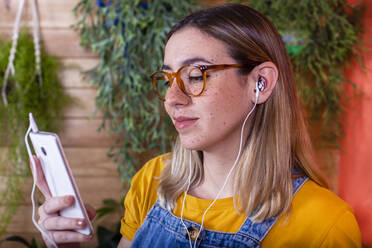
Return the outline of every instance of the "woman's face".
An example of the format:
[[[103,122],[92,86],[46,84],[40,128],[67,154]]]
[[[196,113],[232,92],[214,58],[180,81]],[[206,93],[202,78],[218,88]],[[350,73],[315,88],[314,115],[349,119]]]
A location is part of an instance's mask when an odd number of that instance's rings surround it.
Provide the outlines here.
[[[196,150],[209,151],[219,150],[238,146],[241,127],[246,116],[253,106],[252,99],[254,81],[250,75],[241,75],[236,67],[227,69],[215,71],[207,70],[207,77],[206,88],[202,95],[198,97],[192,97],[185,94],[181,91],[176,82],[168,89],[165,99],[165,108],[179,134],[180,140],[184,148]],[[234,64],[238,62],[231,58],[224,43],[192,27],[186,27],[173,34],[167,43],[165,48],[164,65],[163,64],[164,71],[175,72],[185,64],[202,65],[225,64]]]

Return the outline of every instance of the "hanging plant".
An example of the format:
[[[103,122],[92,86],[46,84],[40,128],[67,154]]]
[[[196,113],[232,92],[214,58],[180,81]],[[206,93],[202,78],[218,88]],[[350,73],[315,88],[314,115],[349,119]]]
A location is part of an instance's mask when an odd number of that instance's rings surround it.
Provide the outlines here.
[[[28,158],[24,141],[24,135],[28,126],[28,113],[32,112],[37,119],[40,130],[56,131],[61,123],[63,110],[72,100],[64,91],[58,77],[59,64],[56,58],[48,55],[41,49],[41,75],[38,75],[36,68],[34,44],[33,37],[29,35],[26,29],[19,36],[17,49],[14,61],[15,74],[7,79],[6,91],[7,105],[1,100],[0,101],[0,171],[1,185],[5,186],[0,195],[0,203],[3,207],[0,212],[0,235],[4,233],[12,217],[16,212],[19,205],[23,198],[21,188],[22,183],[30,175]],[[3,86],[5,73],[12,44],[12,41],[0,41],[0,90]]]
[[[99,0],[95,3],[91,1],[81,0],[74,9],[75,14],[79,14],[80,20],[75,26],[80,32],[81,44],[99,55],[100,63],[89,72],[92,83],[98,86],[96,102],[98,107],[104,114],[103,128],[106,123],[117,138],[110,154],[116,158],[122,182],[128,182],[140,164],[136,158],[141,154],[153,151],[162,152],[169,151],[174,129],[163,111],[161,104],[153,95],[149,75],[160,68],[163,57],[163,51],[167,32],[180,18],[201,7],[202,1],[197,5],[193,0],[177,1],[168,0],[148,1],[131,0],[121,1],[107,1]],[[294,0],[250,0],[248,4],[263,13],[275,24],[282,36],[293,63],[299,94],[310,118],[310,127],[321,125],[320,134],[312,132],[314,141],[321,147],[337,147],[339,138],[342,132],[340,117],[343,112],[341,98],[345,83],[350,83],[343,75],[343,69],[353,55],[357,54],[358,41],[362,31],[360,18],[362,8],[349,6],[346,0],[319,1],[307,0],[298,1]],[[248,1],[233,1],[246,3]]]
[[[315,145],[321,149],[333,149],[339,147],[338,142],[342,134],[341,117],[344,113],[346,100],[342,99],[344,95],[345,84],[356,86],[344,76],[344,68],[352,58],[361,58],[359,51],[362,32],[361,16],[363,12],[363,5],[350,6],[346,0],[318,1],[308,0],[299,1],[295,0],[278,1],[272,0],[250,0],[249,5],[262,13],[272,21],[282,36],[285,43],[293,64],[299,94],[310,119],[310,129]]]
[[[107,1],[99,0],[95,3],[87,0],[80,0],[74,10],[75,14],[80,15],[80,20],[75,26],[80,32],[81,44],[99,55],[100,59],[99,64],[88,72],[92,83],[98,86],[96,101],[98,107],[104,114],[101,128],[108,124],[111,132],[115,134],[116,141],[110,152],[110,156],[114,157],[118,165],[120,176],[123,182],[128,182],[140,164],[138,160],[139,155],[145,153],[169,151],[171,144],[170,140],[174,137],[170,122],[163,110],[162,104],[153,93],[150,81],[150,75],[160,67],[163,59],[163,49],[167,34],[175,22],[196,8],[196,1],[183,1],[161,0],[145,2],[137,0],[115,1]]]

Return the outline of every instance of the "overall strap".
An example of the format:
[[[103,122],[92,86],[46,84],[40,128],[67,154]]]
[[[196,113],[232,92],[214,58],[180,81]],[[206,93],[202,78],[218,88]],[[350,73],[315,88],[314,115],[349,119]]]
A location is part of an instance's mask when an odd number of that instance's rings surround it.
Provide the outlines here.
[[[250,217],[247,217],[247,218],[237,233],[238,234],[236,238],[239,239],[247,236],[255,240],[259,243],[263,242],[262,241],[273,226],[277,220],[277,217],[272,217],[263,221],[264,222],[256,223],[258,222],[253,222]],[[292,179],[293,187],[293,194],[294,196],[301,187],[308,179],[308,177],[304,176],[302,177],[297,177]]]

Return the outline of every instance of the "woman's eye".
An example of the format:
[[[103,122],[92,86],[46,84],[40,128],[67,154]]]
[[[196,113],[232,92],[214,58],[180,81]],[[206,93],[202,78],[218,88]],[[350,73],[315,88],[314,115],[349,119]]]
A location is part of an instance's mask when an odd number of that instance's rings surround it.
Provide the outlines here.
[[[202,81],[203,80],[203,76],[190,76],[189,79],[191,82],[195,82]]]
[[[170,86],[170,82],[169,81],[165,81],[164,83],[163,81],[163,85],[166,87],[169,87]]]
[[[190,83],[191,82],[199,82],[204,80],[202,75],[200,76],[189,76]],[[208,74],[204,77],[206,77],[207,80],[210,76]]]

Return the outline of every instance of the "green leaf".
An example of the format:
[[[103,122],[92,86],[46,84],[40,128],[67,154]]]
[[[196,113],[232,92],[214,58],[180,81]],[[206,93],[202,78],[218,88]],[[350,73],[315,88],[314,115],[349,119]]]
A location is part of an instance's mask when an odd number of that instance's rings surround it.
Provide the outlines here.
[[[17,242],[22,244],[26,246],[27,247],[32,247],[31,244],[29,244],[27,240],[20,236],[11,236],[9,237],[8,237],[5,239],[6,241]]]

